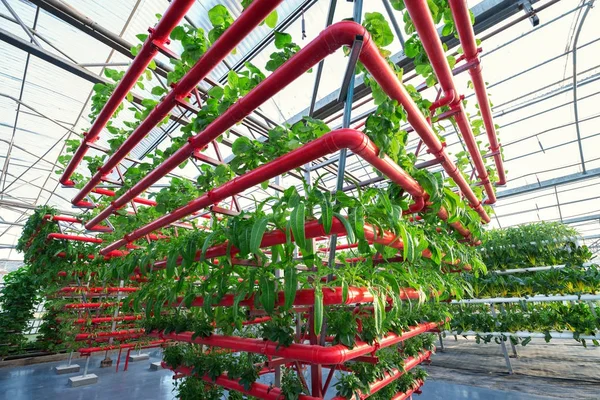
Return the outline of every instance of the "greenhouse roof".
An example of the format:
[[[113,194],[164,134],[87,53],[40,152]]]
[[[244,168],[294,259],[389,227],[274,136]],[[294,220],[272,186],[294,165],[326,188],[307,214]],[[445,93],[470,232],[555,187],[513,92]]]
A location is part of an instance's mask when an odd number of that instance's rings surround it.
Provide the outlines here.
[[[576,228],[589,246],[596,251],[600,237],[600,134],[597,129],[600,66],[598,62],[600,13],[591,0],[573,1],[545,0],[528,2],[513,0],[485,0],[467,2],[476,16],[475,30],[482,43],[482,65],[503,150],[508,183],[499,189],[490,228],[505,227],[539,221],[562,221]],[[23,224],[36,206],[47,204],[72,215],[86,212],[70,205],[76,190],[59,185],[58,158],[65,148],[65,139],[78,137],[90,127],[90,100],[94,84],[101,81],[105,67],[124,71],[131,61],[127,46],[140,43],[136,36],[147,31],[170,4],[167,0],[93,1],[3,0],[0,6],[0,202],[0,259],[21,259],[14,249]],[[220,154],[210,147],[204,154],[227,161],[232,154],[230,146],[236,136],[261,137],[263,128],[294,121],[308,114],[316,76],[316,71],[304,75],[268,101],[243,124],[238,125],[218,146]],[[330,1],[286,0],[278,8],[278,30],[288,32],[300,46],[305,46],[325,28]],[[225,83],[229,69],[239,70],[249,61],[263,69],[274,47],[272,29],[263,24],[247,37],[201,84],[201,89],[211,89],[211,83]],[[341,50],[325,60],[314,113],[333,128],[341,126],[341,103],[337,101],[347,60]],[[174,121],[155,129],[130,152],[130,159],[142,159],[153,147],[166,148],[172,138],[181,135],[179,122]],[[226,6],[235,18],[243,11],[240,0],[194,2],[185,22],[209,31],[208,10],[218,3]],[[288,175],[274,181],[269,189],[253,188],[239,197],[242,208],[253,208],[256,199],[266,198],[279,188],[300,184],[300,180]],[[322,182],[328,190],[335,189],[336,154],[309,165],[313,178],[327,170]],[[360,123],[374,108],[374,103],[357,78],[353,122]],[[366,181],[377,177],[371,166],[350,155],[346,171],[350,180]],[[469,88],[469,74],[456,75],[457,89],[466,95],[468,113],[476,113],[473,90]],[[449,154],[463,152],[462,140],[449,122],[443,132]],[[333,21],[352,17],[352,2],[338,1]],[[196,179],[199,160],[173,172],[177,175]],[[384,1],[365,2],[364,11],[377,11],[389,18]],[[390,46],[394,62],[406,63],[398,37]],[[110,148],[110,134],[105,130],[96,144],[98,148]],[[421,83],[406,64],[404,80],[416,86]],[[135,88],[137,95],[159,99],[147,89]],[[412,132],[408,148],[415,149],[420,139]],[[435,99],[437,87],[423,91],[425,98]],[[532,3],[536,15],[527,14],[520,6]],[[191,112],[181,109],[174,112],[184,120],[190,118]],[[164,54],[158,56],[161,65],[170,65]],[[169,181],[165,177],[154,186],[154,191]],[[152,81],[162,82],[165,78],[156,72]],[[455,52],[455,42],[449,41],[449,53]],[[129,111],[125,110],[118,118],[126,121]],[[402,18],[394,11],[397,21],[402,29]],[[123,168],[131,166],[135,161],[124,161]],[[182,49],[171,45],[171,50],[179,54]],[[419,161],[428,159],[423,151]],[[52,7],[59,2],[65,9]],[[575,118],[575,104],[578,112],[578,124]],[[430,170],[442,170],[434,164]]]

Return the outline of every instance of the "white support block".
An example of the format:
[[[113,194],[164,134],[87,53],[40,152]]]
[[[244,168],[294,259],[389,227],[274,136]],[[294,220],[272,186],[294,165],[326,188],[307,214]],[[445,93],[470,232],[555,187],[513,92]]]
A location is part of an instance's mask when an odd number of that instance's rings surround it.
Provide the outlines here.
[[[94,384],[98,382],[98,376],[94,374],[88,374],[86,375],[82,375],[69,378],[69,386],[73,387],[77,387]]]
[[[80,371],[80,365],[76,364],[66,365],[60,365],[55,367],[55,370],[56,374],[60,375],[64,374],[75,373]]]
[[[130,355],[128,360],[130,361],[128,362],[135,362],[140,361],[149,360],[149,354],[145,353],[144,354]]]
[[[154,362],[150,364],[150,368],[148,368],[152,371],[157,371],[162,369],[162,367],[161,362]]]

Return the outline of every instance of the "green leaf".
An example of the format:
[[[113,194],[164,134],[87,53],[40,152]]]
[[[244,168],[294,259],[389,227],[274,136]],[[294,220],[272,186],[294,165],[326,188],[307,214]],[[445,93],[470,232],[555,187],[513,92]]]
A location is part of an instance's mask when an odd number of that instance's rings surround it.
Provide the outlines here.
[[[364,223],[365,225],[364,216],[364,210],[362,206],[359,206],[354,209],[352,213],[354,226],[355,227],[356,237],[360,240],[364,240],[365,236]]]
[[[322,197],[321,208],[321,221],[324,228],[325,234],[329,234],[331,230],[333,219],[333,205],[331,199],[331,193],[324,193]]]
[[[205,260],[206,252],[211,243],[213,238],[217,235],[218,231],[212,231],[206,238],[202,247],[200,260],[201,262]]]
[[[225,6],[219,4],[214,7],[208,11],[208,16],[210,21],[213,26],[225,25],[231,17],[228,10]]]
[[[297,270],[293,265],[286,268],[284,272],[284,286],[285,302],[284,307],[286,310],[290,309],[293,305],[294,300],[295,300],[298,282],[297,275]]]
[[[314,296],[315,300],[314,305],[314,333],[318,336],[321,332],[323,321],[323,294],[322,289],[319,284],[319,286],[315,287],[314,292]]]
[[[414,262],[416,257],[415,243],[412,236],[405,226],[401,225],[400,230],[403,243],[403,256],[404,260],[410,262]]]
[[[166,89],[161,86],[156,86],[152,88],[151,92],[153,95],[160,96],[166,93],[167,91]]]
[[[342,281],[342,302],[345,304],[348,299],[348,295],[349,289],[347,281],[344,278]]]
[[[166,272],[168,278],[172,278],[174,275],[175,269],[177,265],[178,253],[177,251],[171,251],[173,252],[169,252],[167,259]]]
[[[260,301],[268,315],[273,312],[275,305],[275,282],[266,276],[261,276],[260,279],[261,286],[260,291]]]
[[[260,245],[265,231],[267,226],[268,220],[266,217],[264,217],[257,221],[256,221],[252,228],[250,242],[250,251],[257,256],[261,256],[263,254],[260,250]]]
[[[228,82],[229,85],[233,88],[237,88],[239,84],[239,77],[237,73],[235,71],[231,70],[228,74],[227,78]]]
[[[334,211],[333,215],[343,224],[346,231],[348,244],[349,243],[355,243],[356,241],[354,232],[348,220],[340,214]]]
[[[273,29],[276,27],[278,20],[278,14],[276,10],[273,10],[267,17],[265,20],[266,25],[270,28]]]
[[[303,202],[299,202],[290,215],[291,230],[295,241],[299,248],[303,250],[306,248],[305,227],[305,206]]]
[[[275,45],[277,49],[282,49],[288,44],[292,43],[292,37],[290,34],[279,32],[275,31],[277,32],[274,32],[275,38]]]
[[[186,35],[186,33],[184,27],[180,26],[176,26],[172,31],[170,35],[170,37],[172,40],[176,40],[181,41]]]

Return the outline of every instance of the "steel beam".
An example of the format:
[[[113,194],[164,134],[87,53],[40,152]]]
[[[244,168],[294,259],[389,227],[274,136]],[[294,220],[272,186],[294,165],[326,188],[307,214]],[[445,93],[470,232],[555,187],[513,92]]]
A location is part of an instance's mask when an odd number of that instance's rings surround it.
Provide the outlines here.
[[[600,214],[595,214],[591,215],[565,219],[562,222],[565,224],[572,224],[584,222],[589,221],[600,220]]]
[[[29,42],[16,36],[9,32],[0,28],[0,41],[3,41],[43,60],[55,66],[73,74],[93,84],[100,83],[106,84],[111,82],[107,79],[91,72],[83,68],[76,64],[62,58],[54,54],[36,46]],[[142,103],[143,97],[132,93],[134,102],[138,104]],[[178,121],[183,124],[186,124],[190,121],[184,120],[175,115],[171,115],[171,119]]]
[[[540,182],[498,192],[497,195],[498,199],[507,198],[513,196],[553,187],[559,185],[577,182],[583,180],[599,176],[600,174],[600,168],[587,170],[587,173],[576,173],[557,178],[541,181]]]

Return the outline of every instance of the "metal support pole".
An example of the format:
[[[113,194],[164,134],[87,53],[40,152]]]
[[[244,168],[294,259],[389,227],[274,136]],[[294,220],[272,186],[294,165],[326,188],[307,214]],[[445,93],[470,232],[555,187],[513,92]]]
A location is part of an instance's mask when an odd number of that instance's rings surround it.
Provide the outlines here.
[[[91,357],[91,355],[88,355],[84,368],[83,376],[85,377],[87,375],[89,364]]]
[[[510,341],[514,359],[515,358],[518,358],[518,355],[516,347],[512,341]],[[507,314],[504,304],[500,303],[499,306],[500,309],[502,314],[505,315]]]
[[[438,349],[442,352],[446,351],[445,350],[444,344],[443,341],[442,333],[438,333],[439,342],[440,344],[440,349]]]
[[[577,100],[578,97],[577,92],[577,44],[582,27],[589,12],[592,7],[595,0],[590,0],[585,10],[578,26],[577,31],[574,38],[573,45],[573,55],[572,59],[573,63],[573,99],[575,123],[577,138],[578,145],[582,168],[582,171],[585,175],[586,171],[585,160],[583,152],[582,141],[579,123],[578,103]]]
[[[72,361],[72,357],[74,352],[72,351],[69,353],[68,364],[66,365],[70,366]]]
[[[500,341],[500,343],[503,355],[504,356],[508,371],[509,375],[511,375],[514,373],[512,367],[509,355],[507,351],[506,345],[504,339],[503,341],[501,336]],[[491,313],[494,318],[496,318],[496,311],[493,303],[491,304],[490,305]],[[497,321],[497,325],[499,325],[498,323]]]
[[[404,49],[405,43],[405,41],[403,37],[402,32],[396,19],[394,15],[394,11],[391,6],[389,0],[382,0],[383,4],[390,19],[394,30],[400,42],[402,49]]]
[[[13,17],[23,29],[32,42],[36,44],[39,48],[43,47],[41,45],[35,36],[30,30],[28,26],[24,23],[18,15],[13,9],[10,5],[7,0],[2,0],[2,2],[7,9]],[[39,11],[39,8],[38,6],[36,13],[40,12]],[[35,24],[33,28],[35,31]],[[37,16],[36,19],[37,21]]]

